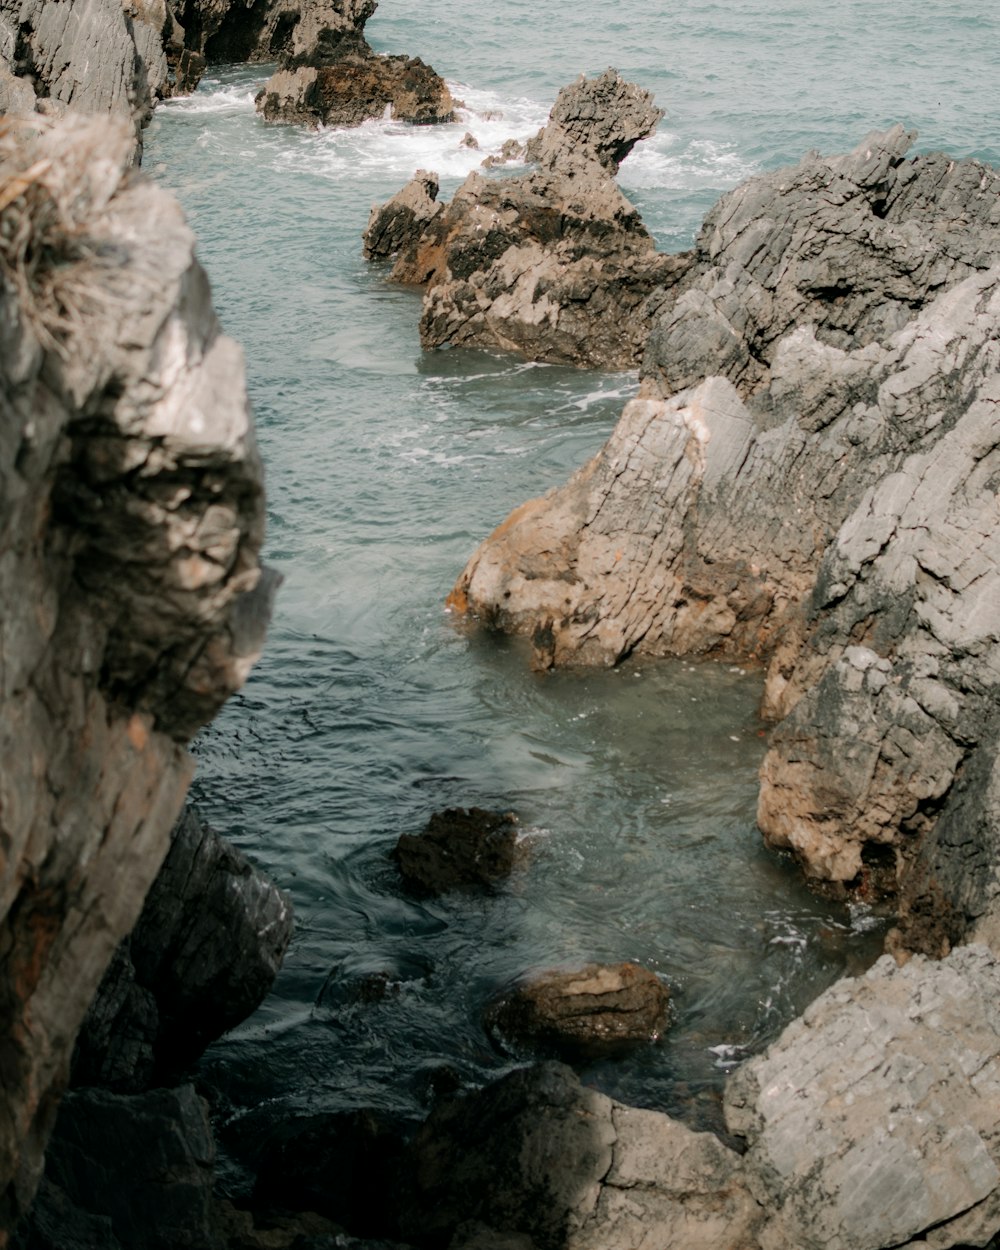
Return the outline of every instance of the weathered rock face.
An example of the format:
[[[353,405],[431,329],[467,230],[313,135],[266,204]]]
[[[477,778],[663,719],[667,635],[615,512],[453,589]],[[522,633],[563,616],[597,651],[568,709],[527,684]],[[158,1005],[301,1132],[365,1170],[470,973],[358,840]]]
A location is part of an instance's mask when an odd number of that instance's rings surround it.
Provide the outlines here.
[[[902,969],[885,956],[862,979],[841,981],[819,998],[764,1055],[751,1060],[730,1079],[726,1095],[728,1126],[749,1140],[744,1175],[769,1218],[759,1240],[763,1250],[792,1246],[807,1250],[869,1250],[912,1243],[933,1248],[985,1244],[1000,1228],[1000,1137],[996,1128],[1000,1086],[1000,967],[984,946],[961,947],[939,964],[917,957]]]
[[[128,120],[134,127],[137,155],[140,149],[139,132],[149,119],[155,99],[169,93],[168,66],[160,35],[167,18],[166,0],[144,0],[125,9],[118,0],[7,0],[0,10],[0,112],[19,117],[39,111],[59,115],[68,107],[85,114],[108,114]]]
[[[552,970],[533,975],[507,993],[489,1010],[488,1025],[504,1040],[515,1044],[553,1048],[567,1057],[613,1055],[630,1048],[658,1040],[666,1026],[669,990],[653,973],[631,962],[614,965],[591,964],[569,971]]]
[[[865,888],[876,867],[881,881],[897,882],[945,805],[959,767],[977,743],[990,737],[997,669],[998,531],[995,518],[997,355],[1000,270],[988,268],[1000,243],[1000,175],[975,161],[902,157],[909,138],[898,128],[839,158],[809,157],[797,168],[756,179],[724,198],[705,222],[692,267],[671,292],[650,336],[640,397],[628,405],[608,445],[563,488],[519,508],[473,555],[449,603],[504,629],[536,635],[536,664],[611,663],[632,652],[740,657],[769,664],[765,712],[782,721],[763,766],[759,823],[773,845],[791,848],[814,878]]]
[[[489,887],[509,877],[519,857],[518,838],[519,821],[514,812],[492,812],[477,808],[465,809],[457,808],[433,814],[426,829],[419,835],[402,834],[393,853],[406,886],[416,892],[435,896],[456,889],[471,889]]]
[[[126,179],[132,130],[108,121],[70,119],[0,140],[0,365],[5,417],[0,432],[0,720],[4,766],[0,782],[0,1059],[5,1094],[0,1112],[0,1230],[7,1230],[31,1198],[78,1028],[117,945],[133,925],[166,850],[193,768],[184,744],[245,678],[262,642],[272,585],[257,563],[263,524],[261,476],[243,384],[242,354],[220,332],[188,229],[174,200],[152,186]]]
[[[293,929],[290,898],[254,869],[245,856],[202,823],[193,809],[187,807],[172,831],[170,850],[146,899],[138,923],[118,951],[89,1010],[77,1043],[73,1067],[73,1082],[129,1092],[168,1082],[217,1038],[243,1020],[260,1004],[274,981]]]
[[[697,1134],[659,1113],[625,1107],[580,1084],[569,1068],[550,1063],[516,1071],[481,1091],[440,1106],[417,1133],[404,1160],[400,1205],[403,1234],[423,1244],[445,1244],[454,1231],[465,1226],[454,1245],[503,1245],[502,1236],[519,1235],[541,1250],[632,1250],[639,1244],[651,1250],[746,1250],[754,1245],[753,1230],[760,1216],[743,1183],[740,1158],[710,1134]],[[470,1221],[493,1231],[495,1241],[481,1231],[476,1243]]]
[[[634,368],[642,355],[652,315],[665,299],[665,292],[688,268],[688,258],[659,255],[637,212],[612,181],[620,163],[636,143],[651,133],[661,115],[649,96],[610,70],[595,80],[580,80],[560,93],[548,124],[528,146],[528,158],[539,163],[536,170],[505,179],[472,173],[446,206],[431,206],[437,192],[423,171],[389,203],[374,210],[365,236],[365,254],[371,258],[397,254],[392,280],[426,286],[420,329],[423,346],[482,346],[516,351],[533,359],[617,368]]]
[[[354,126],[389,113],[397,120],[421,124],[453,121],[454,102],[445,83],[436,72],[417,58],[375,54],[363,36],[363,26],[377,5],[373,3],[348,6],[339,20],[298,30],[288,54],[257,97],[257,108],[267,120],[321,125]],[[307,28],[312,38],[304,38]]]

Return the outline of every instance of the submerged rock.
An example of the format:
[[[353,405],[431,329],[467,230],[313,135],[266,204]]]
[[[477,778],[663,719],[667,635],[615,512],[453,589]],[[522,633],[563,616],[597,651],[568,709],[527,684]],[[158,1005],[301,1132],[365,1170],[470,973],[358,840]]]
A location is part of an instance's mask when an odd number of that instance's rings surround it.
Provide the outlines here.
[[[533,359],[615,368],[634,368],[642,355],[652,314],[689,264],[686,258],[660,255],[639,216],[613,181],[619,164],[637,142],[649,135],[662,115],[649,96],[610,69],[597,79],[581,79],[560,93],[546,126],[528,145],[526,158],[537,163],[537,169],[504,179],[471,173],[447,205],[431,208],[427,174],[423,172],[382,208],[373,210],[364,241],[367,257],[397,254],[392,280],[426,286],[420,329],[423,346],[481,346],[517,351]]]
[[[373,0],[365,5],[356,5],[314,31],[314,40],[304,45],[302,39],[280,62],[278,71],[270,78],[256,98],[258,111],[269,121],[294,122],[312,125],[354,126],[388,114],[397,120],[421,124],[453,121],[455,104],[443,79],[419,58],[376,54],[363,37],[364,24],[377,7]]]
[[[471,889],[491,886],[509,876],[519,858],[518,837],[519,822],[514,812],[492,812],[477,808],[464,809],[456,808],[433,814],[425,831],[421,835],[402,834],[393,853],[406,885],[416,892],[434,895],[457,889]]]
[[[152,184],[128,178],[132,128],[106,119],[68,118],[0,135],[0,373],[5,405],[0,438],[0,724],[4,763],[0,792],[0,1046],[4,1098],[0,1129],[0,1239],[30,1203],[79,1027],[117,946],[134,925],[168,846],[194,767],[184,745],[245,679],[262,643],[273,585],[258,565],[264,518],[262,479],[244,387],[242,355],[220,332],[191,234],[174,199]]]
[[[899,883],[954,792],[955,779],[979,743],[994,752],[1000,548],[993,483],[1000,454],[995,420],[1000,287],[1000,174],[977,161],[934,156],[904,158],[911,137],[897,127],[842,157],[809,156],[797,167],[756,178],[725,196],[705,221],[690,267],[667,296],[650,335],[640,396],[628,404],[607,446],[564,487],[518,508],[473,555],[448,602],[497,628],[536,636],[538,665],[610,664],[631,653],[712,655],[768,665],[764,713],[782,720],[763,765],[759,823],[770,843],[794,851],[811,877],[862,891]],[[960,870],[944,871],[942,855],[925,872],[960,911]]]
[[[567,1056],[590,1057],[613,1054],[658,1040],[666,1026],[669,990],[653,973],[633,963],[613,965],[590,964],[570,971],[553,970],[534,974],[504,995],[488,1012],[488,1026],[503,1039],[516,1045],[551,1047]]]

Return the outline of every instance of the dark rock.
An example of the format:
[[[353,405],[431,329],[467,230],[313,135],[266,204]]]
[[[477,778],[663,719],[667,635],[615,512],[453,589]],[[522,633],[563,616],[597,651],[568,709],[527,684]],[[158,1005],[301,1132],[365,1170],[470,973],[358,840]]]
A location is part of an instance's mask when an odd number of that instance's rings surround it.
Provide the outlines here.
[[[33,1211],[25,1245],[33,1250],[79,1244],[109,1250],[119,1245],[125,1250],[212,1250],[223,1245],[216,1232],[212,1188],[214,1176],[214,1148],[206,1107],[189,1085],[173,1090],[158,1090],[126,1097],[101,1090],[81,1090],[68,1094],[62,1104],[46,1162],[46,1184]],[[84,1238],[80,1244],[65,1241],[73,1228]]]
[[[376,1111],[363,1110],[298,1117],[279,1126],[269,1137],[259,1161],[253,1199],[255,1206],[314,1211],[337,1221],[352,1234],[363,1237],[391,1236],[395,1231],[391,1202],[387,1198],[394,1190],[404,1143],[399,1123]]]
[[[0,1127],[0,1231],[11,1227],[30,1202],[78,1030],[117,946],[133,927],[166,851],[194,769],[184,745],[245,679],[262,643],[271,589],[258,560],[264,521],[262,478],[245,394],[241,353],[220,331],[190,232],[174,199],[151,183],[128,178],[134,132],[120,121],[69,116],[0,136],[0,185],[24,189],[0,208],[0,379],[5,405],[0,431],[0,645],[3,679],[0,720],[5,748],[0,813],[0,1054],[4,1101]]]
[[[616,368],[635,367],[641,356],[654,310],[688,266],[687,258],[660,255],[635,210],[612,181],[619,161],[639,139],[650,133],[660,115],[648,96],[610,70],[596,80],[582,80],[560,93],[547,126],[528,144],[528,154],[541,168],[504,179],[472,173],[447,205],[430,208],[424,172],[371,217],[365,243],[366,256],[398,255],[391,279],[426,286],[420,330],[424,347],[476,345],[517,351],[533,359]],[[521,147],[505,145],[501,160],[521,158]],[[385,224],[401,222],[393,234]]]
[[[99,1084],[119,1090],[138,1090],[170,1078],[199,1056],[208,1044],[239,1023],[259,1005],[273,983],[292,932],[292,911],[289,897],[255,869],[243,855],[201,822],[196,812],[188,806],[173,829],[170,850],[149,893],[136,928],[117,953],[84,1022],[74,1059],[74,1081],[78,1084]]]
[[[421,835],[402,834],[393,853],[406,885],[416,892],[434,895],[457,889],[464,890],[491,886],[509,876],[519,858],[518,839],[518,819],[513,812],[491,812],[478,808],[464,809],[458,808],[433,814],[425,831]]]
[[[443,79],[419,58],[375,54],[363,36],[363,26],[377,6],[371,3],[354,8],[337,22],[314,27],[311,42],[299,34],[294,51],[280,59],[279,68],[257,96],[257,109],[268,120],[313,125],[356,126],[367,120],[381,118],[388,112],[397,120],[420,124],[450,122],[454,117],[455,104]]]
[[[364,254],[367,259],[388,259],[414,247],[430,222],[441,210],[441,205],[436,202],[439,189],[439,181],[436,174],[418,170],[411,181],[395,196],[383,205],[373,207],[364,236]]]
[[[508,992],[487,1012],[488,1027],[506,1042],[519,1046],[540,1046],[554,1049],[569,1057],[612,1055],[659,1039],[666,1025],[669,990],[653,973],[631,962],[614,965],[589,964],[569,971],[553,970],[534,974]]]

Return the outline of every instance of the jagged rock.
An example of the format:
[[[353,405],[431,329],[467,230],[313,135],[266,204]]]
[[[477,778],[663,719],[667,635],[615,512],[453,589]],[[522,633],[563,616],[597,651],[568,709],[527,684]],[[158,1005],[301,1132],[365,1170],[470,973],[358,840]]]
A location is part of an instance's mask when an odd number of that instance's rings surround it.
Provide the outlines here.
[[[117,945],[134,924],[164,855],[193,770],[185,744],[244,680],[263,640],[273,582],[258,567],[264,517],[262,485],[238,348],[220,333],[190,232],[174,199],[151,184],[127,179],[133,132],[109,119],[68,119],[0,136],[0,374],[5,414],[0,431],[0,743],[0,1056],[4,1093],[0,1132],[0,1230],[9,1229],[30,1202],[78,1028]]]
[[[759,1237],[762,1250],[793,1246],[805,1250],[871,1250],[911,1243],[940,1250],[957,1245],[983,1245],[1000,1230],[1000,1141],[996,1127],[1000,1090],[1000,965],[984,947],[962,947],[937,964],[918,956],[901,969],[885,956],[863,978],[840,981],[812,1004],[763,1055],[750,1060],[730,1078],[726,1094],[727,1120],[732,1131],[747,1137],[746,1178],[769,1220]]]
[[[546,127],[528,144],[528,154],[541,168],[503,179],[472,173],[441,211],[426,210],[426,174],[422,173],[382,209],[373,212],[366,238],[366,255],[385,255],[383,219],[396,220],[402,207],[422,205],[424,210],[394,240],[399,255],[391,279],[426,286],[420,329],[423,346],[481,346],[517,351],[533,359],[616,368],[634,368],[642,355],[652,314],[688,267],[688,257],[659,255],[637,212],[612,181],[620,162],[636,142],[650,133],[661,115],[648,95],[609,70],[597,80],[582,79],[560,93]]]
[[[188,806],[172,831],[170,850],[148,895],[137,925],[118,951],[87,1014],[74,1057],[74,1082],[133,1092],[170,1079],[201,1054],[207,1045],[240,1022],[258,1006],[273,983],[293,930],[290,898],[253,867],[245,856],[200,822],[196,812]]]
[[[390,113],[394,119],[419,124],[439,123],[453,121],[455,104],[445,83],[437,73],[418,58],[375,54],[363,36],[363,26],[376,6],[372,3],[354,7],[347,18],[317,30],[314,41],[304,47],[302,37],[298,37],[298,50],[283,58],[279,68],[256,97],[257,109],[267,120],[321,125],[354,126]]]
[[[420,893],[435,895],[456,889],[471,889],[493,885],[509,876],[518,859],[518,819],[513,812],[490,812],[480,808],[462,809],[447,809],[432,815],[424,832],[419,835],[402,834],[393,853],[405,883],[410,889]]]
[[[570,971],[552,970],[534,974],[503,995],[488,1011],[488,1026],[504,1040],[522,1045],[551,1047],[569,1056],[596,1056],[619,1053],[625,1049],[658,1040],[666,1025],[669,990],[653,973],[631,962],[614,965],[589,964]]]
[[[74,110],[89,114],[109,114],[126,119],[134,126],[136,159],[141,151],[140,130],[149,120],[155,100],[167,92],[168,66],[160,35],[166,19],[165,0],[142,0],[125,8],[118,0],[11,0],[0,17],[0,112],[17,116],[31,113],[48,102],[47,111],[60,111],[71,103]]]
[[[415,246],[423,232],[442,207],[437,201],[439,182],[437,175],[419,169],[411,181],[398,193],[382,206],[373,206],[364,235],[364,254],[366,259],[389,259]]]
[[[710,1134],[694,1133],[663,1114],[625,1107],[580,1084],[570,1069],[553,1062],[512,1072],[481,1091],[438,1106],[414,1138],[404,1159],[399,1200],[404,1237],[439,1245],[473,1221],[505,1237],[518,1233],[542,1250],[632,1250],[639,1244],[651,1250],[749,1250],[759,1211],[745,1189],[740,1158]],[[453,1244],[463,1247],[464,1231]]]
[[[451,606],[501,628],[535,636],[535,664],[613,663],[629,653],[710,655],[768,664],[764,713],[782,721],[764,763],[758,821],[771,844],[792,849],[812,877],[862,890],[899,884],[946,805],[961,764],[979,741],[994,738],[1000,536],[995,520],[997,335],[1000,324],[1000,268],[988,268],[1000,245],[1000,174],[978,162],[935,155],[904,159],[910,137],[898,127],[841,158],[807,157],[800,166],[753,180],[723,198],[706,220],[691,267],[670,293],[650,336],[640,397],[628,404],[607,446],[565,486],[516,510],[473,556],[450,598]]]
[[[217,1230],[213,1192],[215,1150],[206,1105],[190,1086],[126,1096],[99,1090],[78,1090],[64,1098],[47,1157],[46,1176],[28,1226],[19,1232],[19,1250],[172,1250],[222,1250],[225,1244]]]

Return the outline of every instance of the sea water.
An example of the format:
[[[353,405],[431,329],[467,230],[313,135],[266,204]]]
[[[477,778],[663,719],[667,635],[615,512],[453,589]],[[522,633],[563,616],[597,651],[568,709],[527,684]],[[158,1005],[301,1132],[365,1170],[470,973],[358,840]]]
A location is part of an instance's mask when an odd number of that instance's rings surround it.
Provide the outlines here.
[[[799,0],[606,4],[496,0],[490,6],[383,0],[366,33],[377,50],[420,55],[446,77],[463,107],[456,124],[418,129],[380,119],[352,131],[264,125],[252,105],[270,67],[214,68],[194,96],[161,106],[147,134],[145,168],[179,196],[195,229],[223,327],[243,344],[268,483],[267,561],[285,576],[265,654],[248,684],[199,740],[195,796],[205,816],[293,894],[297,931],[274,991],[256,1015],[209,1051],[201,1070],[236,1120],[293,1110],[374,1106],[419,1116],[444,1068],[463,1083],[479,1084],[525,1058],[500,1051],[481,1027],[485,1005],[530,969],[596,960],[639,960],[672,987],[672,1026],[659,1044],[582,1073],[609,1094],[704,1121],[727,1071],[774,1036],[825,985],[873,959],[886,919],[820,902],[803,888],[793,865],[765,850],[754,825],[756,774],[766,740],[756,715],[761,678],[736,666],[634,661],[607,672],[532,674],[521,642],[461,630],[443,609],[444,598],[474,547],[515,505],[560,483],[601,446],[638,381],[634,375],[567,370],[481,352],[422,353],[418,339],[419,295],[387,284],[385,269],[362,261],[361,237],[371,205],[390,196],[420,167],[439,172],[444,196],[505,139],[533,134],[564,83],[611,66],[654,92],[667,117],[625,163],[619,179],[665,251],[689,247],[704,213],[722,192],[755,173],[796,161],[806,150],[843,151],[898,120],[920,132],[916,147],[1000,160],[1000,12],[993,5],[935,0],[818,5]],[[528,849],[524,864],[497,894],[418,901],[403,894],[388,854],[402,832],[418,832],[433,810],[468,804],[517,810]]]

